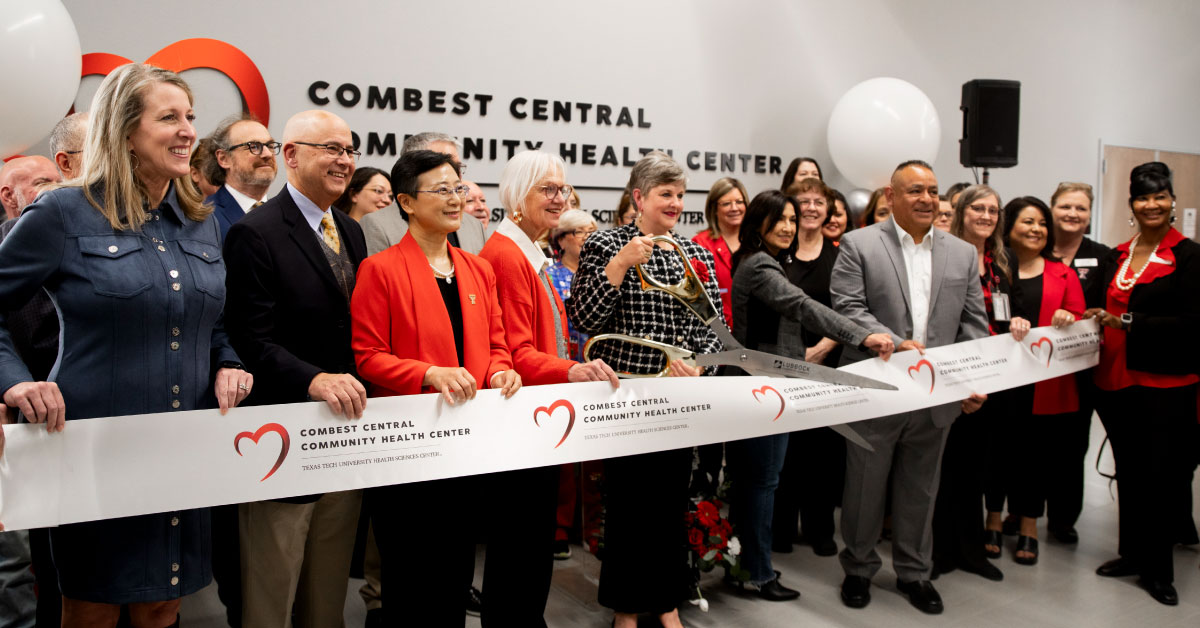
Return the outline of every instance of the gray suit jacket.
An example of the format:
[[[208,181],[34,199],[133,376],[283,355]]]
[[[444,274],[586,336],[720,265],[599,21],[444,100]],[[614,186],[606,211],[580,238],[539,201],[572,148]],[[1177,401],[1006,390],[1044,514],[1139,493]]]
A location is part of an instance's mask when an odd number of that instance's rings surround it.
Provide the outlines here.
[[[366,241],[368,255],[373,255],[399,243],[408,229],[408,222],[400,215],[401,209],[394,204],[364,216],[360,222]],[[482,225],[479,220],[464,213],[461,227],[457,232],[461,249],[477,255],[484,246],[486,239]]]
[[[891,333],[896,345],[912,337],[913,327],[906,266],[897,236],[898,226],[892,219],[853,231],[843,236],[831,283],[831,292],[834,309],[873,333]],[[940,230],[932,229],[930,237],[934,237],[931,258],[932,280],[926,346],[935,347],[987,336],[989,332],[978,272],[975,247]],[[960,412],[959,403],[931,408],[935,424],[942,427],[949,425]],[[865,359],[871,356],[848,346],[841,357],[843,364]]]
[[[740,261],[733,277],[732,286],[733,335],[739,342],[746,343],[749,328],[762,322],[754,319],[751,302],[755,300],[769,307],[779,318],[778,330],[774,345],[760,344],[746,347],[804,360],[806,347],[802,337],[802,328],[807,325],[813,331],[852,347],[858,347],[871,332],[810,297],[801,289],[790,282],[779,262],[761,250]],[[757,310],[757,315],[762,316],[762,310]]]

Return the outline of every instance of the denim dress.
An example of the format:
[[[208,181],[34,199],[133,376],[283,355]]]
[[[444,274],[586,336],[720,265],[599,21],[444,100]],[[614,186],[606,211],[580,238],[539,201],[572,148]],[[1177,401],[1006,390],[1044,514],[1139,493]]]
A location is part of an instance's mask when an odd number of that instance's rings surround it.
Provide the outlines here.
[[[188,219],[180,208],[172,185],[160,206],[149,211],[150,220],[138,231],[113,229],[104,216],[87,202],[80,187],[64,188],[44,193],[24,211],[16,227],[0,246],[0,311],[16,310],[43,286],[52,294],[61,323],[59,356],[48,380],[57,382],[65,399],[67,420],[191,410],[216,406],[211,384],[217,363],[237,360],[220,322],[226,289],[217,222],[211,215],[200,223]],[[63,594],[73,599],[117,604],[175,599],[204,587],[211,580],[208,509],[197,509],[64,525],[50,530],[51,549]],[[0,392],[32,378],[15,351],[6,322],[0,326]],[[172,469],[146,468],[146,474],[170,473]],[[93,187],[95,198],[103,199],[103,191]]]

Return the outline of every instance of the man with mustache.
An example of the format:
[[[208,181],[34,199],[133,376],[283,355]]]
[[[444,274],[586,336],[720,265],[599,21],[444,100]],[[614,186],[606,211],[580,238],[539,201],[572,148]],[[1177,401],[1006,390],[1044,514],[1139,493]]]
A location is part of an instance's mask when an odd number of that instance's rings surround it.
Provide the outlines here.
[[[322,110],[297,113],[286,124],[282,151],[288,183],[280,193],[233,225],[225,238],[224,252],[227,269],[226,330],[247,370],[257,375],[249,403],[263,405],[323,400],[332,412],[350,419],[362,417],[367,392],[357,377],[351,344],[349,300],[355,284],[355,274],[367,251],[362,232],[355,220],[330,208],[344,191],[354,171],[356,157],[350,128],[340,117]],[[361,491],[347,491],[239,505],[243,605],[242,625],[258,628],[291,627],[293,610],[297,627],[341,626],[356,525],[361,504]]]
[[[213,183],[221,186],[217,192],[207,198],[206,202],[212,204],[221,229],[222,238],[226,235],[230,227],[252,209],[262,204],[269,188],[277,174],[276,156],[282,146],[273,139],[267,128],[249,114],[244,113],[224,119],[209,137],[215,147],[213,160],[207,162],[205,175]]]

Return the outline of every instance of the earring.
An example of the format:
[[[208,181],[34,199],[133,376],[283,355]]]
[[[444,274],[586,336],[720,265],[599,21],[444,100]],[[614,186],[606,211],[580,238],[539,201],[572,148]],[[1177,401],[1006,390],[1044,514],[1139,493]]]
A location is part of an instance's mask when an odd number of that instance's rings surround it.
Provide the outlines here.
[[[1173,210],[1170,217],[1170,224],[1174,224],[1176,221],[1176,215],[1174,211],[1175,210]]]
[[[140,161],[137,156],[133,151],[130,151],[129,154],[131,158],[132,162],[132,170],[135,171],[140,167]]]
[[[1132,227],[1136,224],[1133,216],[1131,213],[1129,220],[1129,226]]]
[[[523,219],[523,214],[519,207],[512,210],[511,218],[514,223],[519,225]]]

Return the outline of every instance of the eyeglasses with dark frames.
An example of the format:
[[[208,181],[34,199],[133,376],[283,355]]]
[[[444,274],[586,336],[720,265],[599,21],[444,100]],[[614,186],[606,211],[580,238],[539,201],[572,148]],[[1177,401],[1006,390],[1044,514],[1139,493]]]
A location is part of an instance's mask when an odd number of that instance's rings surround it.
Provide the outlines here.
[[[281,143],[274,141],[269,142],[250,141],[230,146],[224,149],[227,153],[239,148],[245,148],[253,155],[260,155],[265,147],[274,154],[278,155],[282,146]]]
[[[361,151],[357,151],[352,147],[344,147],[334,144],[324,144],[296,141],[295,144],[303,145],[323,149],[329,155],[336,158],[345,153],[351,160],[355,159],[362,155]]]

